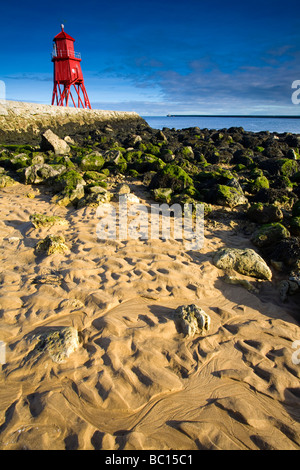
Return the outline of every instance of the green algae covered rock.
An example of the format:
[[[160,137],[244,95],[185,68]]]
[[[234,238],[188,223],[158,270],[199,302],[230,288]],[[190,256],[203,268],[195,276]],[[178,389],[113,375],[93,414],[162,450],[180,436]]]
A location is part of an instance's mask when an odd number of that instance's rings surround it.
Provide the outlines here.
[[[101,182],[101,183],[105,181],[107,177],[107,175],[101,171],[102,172],[92,171],[86,171],[83,176],[83,177],[87,184],[97,184]]]
[[[53,235],[49,235],[43,240],[42,240],[37,244],[35,249],[37,253],[44,253],[48,255],[51,255],[55,253],[63,254],[69,251],[68,247],[65,243],[65,238],[62,236]]]
[[[154,199],[157,201],[165,203],[170,203],[172,198],[172,194],[173,192],[171,188],[157,188],[152,191]]]
[[[280,223],[276,222],[277,223],[266,224],[261,226],[254,234],[251,239],[252,243],[256,246],[260,248],[266,247],[278,242],[285,238],[289,238],[290,234],[288,230]]]
[[[259,176],[251,183],[250,184],[249,190],[251,193],[255,193],[264,188],[269,189],[270,185],[269,181],[268,180],[265,176]]]
[[[112,196],[112,194],[104,188],[100,186],[93,186],[88,188],[87,189],[87,193],[88,192],[84,197],[79,200],[77,204],[77,208],[79,209],[86,206],[94,207],[98,207],[100,204],[107,203],[111,200]]]
[[[0,188],[3,188],[12,186],[16,184],[17,184],[17,182],[9,176],[5,174],[0,174]]]
[[[286,158],[288,159],[281,159],[279,160],[280,170],[281,175],[285,176],[290,177],[297,173],[299,170],[299,166],[297,161],[293,160]]]
[[[86,181],[82,178],[81,174],[74,170],[69,170],[56,178],[54,186],[59,193],[53,197],[53,202],[63,206],[74,205],[82,198],[84,197],[84,186],[86,185]]]
[[[82,158],[80,164],[80,168],[84,171],[97,171],[101,170],[105,162],[104,158],[101,153],[96,151],[86,155]]]
[[[215,254],[213,258],[213,262],[217,268],[222,269],[226,271],[235,270],[241,274],[246,275],[260,279],[271,280],[272,276],[272,272],[266,263],[254,250],[250,249],[222,248]]]
[[[229,186],[223,185],[217,185],[216,190],[213,194],[213,198],[212,203],[223,206],[228,206],[232,208],[237,206],[246,204],[248,202],[247,199],[241,191],[237,188]]]
[[[30,216],[30,220],[34,226],[35,228],[46,227],[50,227],[56,224],[60,225],[64,225],[68,223],[67,222],[66,220],[58,216],[49,216],[42,214],[35,213]]]
[[[249,208],[247,212],[247,215],[250,220],[259,224],[267,224],[281,221],[283,218],[283,214],[281,209],[274,204],[253,203]]]
[[[185,335],[192,337],[197,334],[202,335],[209,331],[211,321],[209,315],[201,308],[194,304],[186,305],[180,306],[175,310],[174,314],[175,320]]]
[[[166,164],[153,178],[149,186],[149,189],[166,188],[171,188],[175,192],[180,192],[189,187],[193,186],[193,181],[191,177],[179,166],[174,164]]]
[[[20,154],[16,155],[10,159],[11,166],[15,169],[25,168],[31,164],[31,160],[29,156],[25,153]]]
[[[39,184],[44,183],[53,178],[55,178],[63,173],[66,169],[65,165],[56,164],[52,164],[40,163],[38,164],[32,165],[28,167],[24,170],[24,178],[26,184]]]

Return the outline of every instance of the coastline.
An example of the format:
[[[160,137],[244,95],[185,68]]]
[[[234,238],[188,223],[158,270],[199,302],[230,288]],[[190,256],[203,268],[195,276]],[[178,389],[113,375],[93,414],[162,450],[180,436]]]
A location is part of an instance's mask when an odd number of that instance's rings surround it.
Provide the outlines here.
[[[286,298],[282,298],[281,283],[298,274],[300,266],[300,228],[297,224],[299,207],[300,137],[294,134],[254,133],[235,128],[220,131],[196,128],[156,130],[150,127],[142,119],[132,115],[127,123],[104,120],[79,132],[76,125],[60,129],[57,140],[42,140],[43,128],[36,132],[37,139],[27,142],[23,134],[21,144],[0,142],[1,228],[0,340],[6,344],[5,362],[0,367],[0,449],[5,450],[35,449],[170,450],[300,450],[299,380],[300,368],[295,344],[300,340],[299,291],[286,284]],[[156,238],[100,239],[97,235],[97,207],[107,203],[116,210],[121,194],[127,194],[129,208],[135,205],[201,203],[205,206],[204,245],[200,250],[186,250],[183,240]],[[221,269],[215,260],[216,254],[224,248],[234,250],[251,250],[260,255],[272,277],[262,278],[250,271],[239,272],[233,266]],[[197,305],[210,317],[210,327],[202,334],[187,335],[177,324],[175,310],[182,305]],[[60,363],[47,346],[47,335],[71,327],[79,334]],[[49,235],[63,238],[67,250],[51,253],[37,251],[36,246]],[[55,217],[51,222],[32,218],[34,213]]]

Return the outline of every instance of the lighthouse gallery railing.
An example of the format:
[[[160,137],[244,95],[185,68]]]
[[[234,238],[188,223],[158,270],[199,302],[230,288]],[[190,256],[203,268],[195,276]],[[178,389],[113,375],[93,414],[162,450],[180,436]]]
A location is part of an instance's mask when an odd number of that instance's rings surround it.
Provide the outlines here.
[[[81,59],[81,53],[75,52],[71,50],[63,50],[59,51],[53,51],[51,55],[53,59],[54,58],[74,58]]]

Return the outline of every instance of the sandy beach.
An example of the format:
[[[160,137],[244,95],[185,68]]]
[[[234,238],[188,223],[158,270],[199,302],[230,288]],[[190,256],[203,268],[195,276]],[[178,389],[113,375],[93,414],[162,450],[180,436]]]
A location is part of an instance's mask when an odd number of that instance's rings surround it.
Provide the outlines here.
[[[105,450],[182,449],[262,450],[277,449],[298,450],[300,446],[299,367],[295,360],[294,342],[300,340],[299,315],[299,294],[290,297],[287,303],[282,302],[278,293],[279,274],[273,273],[273,281],[259,281],[246,276],[241,276],[250,282],[254,290],[224,282],[224,272],[212,264],[212,257],[218,248],[225,246],[235,248],[253,247],[241,223],[231,219],[235,209],[222,208],[219,218],[205,221],[205,245],[200,251],[186,251],[182,240],[98,240],[96,233],[96,208],[86,207],[80,209],[60,207],[53,203],[47,188],[18,184],[1,190],[0,245],[0,339],[6,344],[6,363],[0,366],[0,448],[4,450],[35,449],[101,449]],[[32,337],[51,328],[74,326],[79,332],[80,345],[63,363],[55,363],[47,354],[33,355]],[[203,336],[188,337],[178,330],[173,315],[174,309],[185,304],[197,304],[211,317],[211,329]],[[64,236],[69,252],[47,256],[35,252],[36,243],[50,233]],[[29,216],[36,213],[65,217],[67,224],[34,229]],[[126,182],[143,203],[150,204],[149,193],[132,178]],[[28,196],[29,192],[37,194],[34,198]]]

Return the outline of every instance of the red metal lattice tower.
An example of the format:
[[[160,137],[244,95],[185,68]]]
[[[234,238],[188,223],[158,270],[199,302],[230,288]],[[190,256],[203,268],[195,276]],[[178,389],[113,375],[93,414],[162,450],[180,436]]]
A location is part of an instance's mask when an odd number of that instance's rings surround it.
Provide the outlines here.
[[[55,36],[52,55],[52,61],[54,64],[54,85],[52,99],[52,105],[56,104],[58,106],[69,106],[70,98],[75,108],[76,107],[91,108],[90,102],[85,87],[80,63],[81,59],[80,53],[76,53],[74,50],[74,45],[75,39],[64,32],[64,25],[61,25],[62,30],[59,34]],[[74,94],[73,97],[72,90]]]

